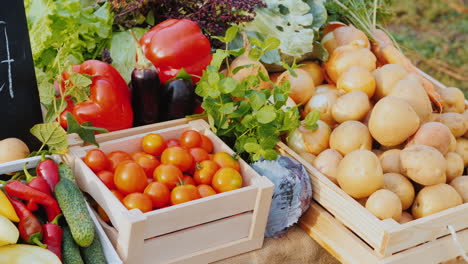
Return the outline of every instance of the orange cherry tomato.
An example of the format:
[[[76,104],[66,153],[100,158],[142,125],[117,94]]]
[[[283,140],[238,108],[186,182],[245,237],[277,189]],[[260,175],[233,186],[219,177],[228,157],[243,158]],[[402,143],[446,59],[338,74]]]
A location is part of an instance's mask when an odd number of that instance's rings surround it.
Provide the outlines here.
[[[184,175],[182,180],[183,184],[197,185],[196,184],[196,183],[192,177],[188,175]]]
[[[123,151],[112,151],[114,152],[110,152],[107,156],[110,162],[110,165],[109,170],[112,172],[114,172],[118,165],[122,162],[128,160],[132,160],[132,157],[127,153]]]
[[[194,160],[195,165],[196,164],[209,159],[209,154],[205,149],[198,147],[194,148],[189,149],[189,152]]]
[[[166,164],[170,164],[174,165],[178,167],[183,171],[187,171],[188,170],[192,167],[193,163],[193,159],[189,152],[185,149],[181,147],[176,146],[165,149],[161,157],[161,163]]]
[[[234,169],[230,168],[222,168],[217,171],[213,177],[212,184],[212,185],[216,192],[224,192],[234,190],[242,187],[242,177],[238,171]]]
[[[148,195],[151,198],[153,207],[156,208],[161,208],[169,204],[170,198],[170,191],[168,187],[164,184],[159,182],[152,182],[145,188],[144,193]]]
[[[110,220],[107,214],[104,210],[99,204],[97,207],[97,211],[102,220],[106,222],[110,222]]]
[[[134,193],[128,194],[122,201],[126,208],[130,210],[133,209],[140,209],[143,213],[148,212],[152,210],[152,201],[150,197],[146,194],[136,192]]]
[[[166,140],[166,144],[168,148],[174,146],[180,146],[180,144],[179,140],[175,139],[171,139],[167,141]]]
[[[200,133],[194,130],[186,130],[188,131],[184,131],[180,137],[179,141],[181,146],[188,149],[197,147],[201,146],[202,140]]]
[[[114,183],[117,189],[123,193],[123,194],[127,194],[135,192],[143,192],[147,184],[147,178],[145,172],[142,167],[133,161],[124,161],[118,165],[115,171],[114,178]]]
[[[132,159],[136,161],[137,158],[143,155],[149,155],[146,152],[142,151],[137,151],[132,153],[129,155],[133,158]]]
[[[214,154],[213,159],[221,168],[232,168],[238,171],[240,171],[240,164],[238,160],[237,160],[231,155],[225,152],[219,152]]]
[[[215,162],[211,160],[205,160],[198,164],[195,172],[193,177],[196,183],[199,184],[210,184],[212,183],[212,179],[215,173],[218,171],[219,167],[216,162]]]
[[[152,178],[153,177],[153,173],[156,168],[156,167],[160,165],[160,162],[157,158],[153,156],[148,154],[143,154],[145,155],[141,155],[134,161],[137,163],[142,167],[146,174],[148,178]]]
[[[122,201],[125,196],[126,195],[123,195],[120,191],[116,190],[111,190],[111,191],[116,198],[120,201]]]
[[[170,189],[172,189],[180,182],[183,177],[182,171],[176,166],[171,164],[162,164],[157,167],[154,171],[153,177],[154,177],[156,181],[164,184]]]
[[[144,137],[142,141],[142,147],[143,151],[149,154],[154,155],[159,155],[163,152],[166,147],[163,137],[158,134],[149,134],[145,136]]]
[[[111,172],[106,170],[102,170],[96,174],[98,177],[110,190],[115,189],[114,178],[114,174]]]
[[[201,197],[196,186],[192,185],[179,185],[172,190],[171,195],[171,203],[174,205],[190,201],[201,198]]]
[[[201,135],[201,139],[202,139],[201,145],[200,147],[204,149],[209,153],[213,152],[213,144],[211,140],[206,136],[205,135]]]
[[[216,193],[216,192],[210,185],[202,184],[201,184],[197,186],[197,188],[199,193],[202,198],[205,197],[209,196],[217,194]]]
[[[214,156],[214,154],[209,154],[209,160],[213,160]]]
[[[110,162],[105,153],[103,152],[99,149],[93,149],[89,151],[83,159],[86,165],[94,172],[99,172],[103,170],[107,170],[110,165]]]

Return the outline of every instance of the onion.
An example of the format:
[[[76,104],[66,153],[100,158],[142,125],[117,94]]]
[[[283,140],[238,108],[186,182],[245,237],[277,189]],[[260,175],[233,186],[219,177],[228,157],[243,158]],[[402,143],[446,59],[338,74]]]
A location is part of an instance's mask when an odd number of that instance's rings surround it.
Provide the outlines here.
[[[369,40],[365,34],[365,33],[355,28],[355,27],[351,25],[349,26],[342,26],[338,27],[331,32],[326,33],[322,39],[321,43],[328,52],[332,54],[336,48],[343,46],[352,44],[363,48],[370,49],[370,44]]]
[[[294,101],[297,104],[303,104],[307,102],[312,96],[315,90],[314,82],[310,75],[306,71],[302,69],[297,68],[293,70],[296,73],[297,77],[292,76],[289,71],[283,72],[278,78],[277,83],[280,84],[285,81],[289,80],[291,84],[291,92],[289,95]]]
[[[328,61],[325,65],[325,69],[328,76],[332,81],[336,83],[339,77],[351,67],[354,66],[360,66],[367,69],[367,70],[372,71],[376,69],[376,58],[374,54],[368,49],[360,47],[355,43],[339,47],[333,52]]]
[[[322,67],[318,64],[314,62],[310,61],[305,61],[300,63],[303,64],[298,68],[305,70],[312,78],[314,82],[314,85],[317,86],[323,83],[324,79],[324,75]]]
[[[339,76],[337,84],[337,88],[346,92],[359,91],[365,92],[370,99],[374,95],[376,84],[375,80],[372,74],[368,69],[358,66],[353,66],[349,68],[349,69]]]
[[[328,32],[330,33],[325,34],[322,39],[321,42],[322,46],[327,50],[329,54],[332,54],[333,52],[337,47],[337,45],[335,37],[333,32]]]
[[[338,94],[340,94],[338,90],[334,84],[321,84],[323,85],[316,86],[315,89],[315,94],[321,93],[323,92],[332,91]]]
[[[338,94],[333,91],[327,91],[325,92],[319,93],[312,96],[305,106],[302,114],[303,114],[304,119],[312,110],[317,109],[320,113],[320,120],[322,120],[332,127],[336,123],[332,116],[332,108],[338,98]]]

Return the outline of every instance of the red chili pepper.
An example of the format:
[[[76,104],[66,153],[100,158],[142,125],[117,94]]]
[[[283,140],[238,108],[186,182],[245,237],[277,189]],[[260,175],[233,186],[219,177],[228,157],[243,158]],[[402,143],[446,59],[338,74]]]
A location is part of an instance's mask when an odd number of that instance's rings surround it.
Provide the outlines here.
[[[52,160],[43,160],[37,165],[36,170],[38,177],[40,177],[44,179],[47,183],[49,187],[50,192],[47,193],[50,195],[54,192],[55,186],[59,181],[59,172],[57,164]]]
[[[27,185],[50,196],[51,196],[51,193],[47,181],[39,176],[33,178]],[[29,201],[27,204],[27,208],[31,211],[33,211],[33,212],[38,210],[38,204],[33,201]]]
[[[75,104],[70,100],[66,100],[68,104],[66,109],[60,116],[60,123],[66,130],[67,126],[66,115],[69,111],[80,124],[84,122],[90,122],[96,127],[104,128],[110,131],[120,130],[132,127],[133,119],[133,113],[131,105],[131,100],[130,91],[126,83],[117,70],[107,63],[95,60],[88,60],[79,65],[73,65],[73,71],[80,74],[84,74],[92,76],[92,83],[90,87],[90,94],[89,99],[81,103]],[[65,71],[62,75],[64,81],[69,80],[70,74]],[[62,89],[66,89],[65,85],[62,84]]]
[[[212,58],[211,53],[211,46],[209,40],[204,36],[196,23],[187,19],[169,19],[155,26],[140,39],[140,43],[146,56],[154,65],[158,69],[160,81],[164,83],[168,80],[176,76],[182,68],[189,74],[201,76],[203,71],[210,63]],[[192,77],[193,82],[195,83],[200,79],[196,77]]]
[[[40,204],[44,206],[47,214],[48,222],[52,221],[61,213],[60,208],[57,202],[53,197],[26,185],[18,181],[11,181],[5,185],[4,189],[9,195],[25,200],[29,202],[31,201]]]
[[[58,224],[58,221],[61,215],[58,215],[52,222],[45,224],[42,226],[44,234],[44,237],[43,242],[47,245],[47,249],[49,250],[58,256],[60,260],[62,260],[62,256],[61,252],[62,244],[63,232],[61,228]]]
[[[17,200],[13,198],[8,196],[8,198],[13,206],[20,220],[18,227],[19,232],[22,239],[31,244],[35,244],[43,248],[47,247],[41,241],[43,237],[43,230],[41,225],[38,219],[28,210],[24,204]]]

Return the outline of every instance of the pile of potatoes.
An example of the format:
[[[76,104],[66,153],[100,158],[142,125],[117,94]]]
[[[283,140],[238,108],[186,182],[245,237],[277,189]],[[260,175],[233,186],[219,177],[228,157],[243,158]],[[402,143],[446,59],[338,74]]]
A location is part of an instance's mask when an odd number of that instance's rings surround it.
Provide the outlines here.
[[[463,94],[458,88],[446,88],[436,90],[441,95],[443,106],[442,112],[433,112],[431,101],[422,84],[420,75],[408,72],[402,66],[395,64],[378,65],[378,61],[367,42],[363,41],[353,42],[331,47],[329,60],[323,67],[321,80],[325,79],[326,83],[315,86],[311,97],[303,106],[303,117],[315,109],[320,110],[321,116],[316,130],[309,130],[302,126],[289,136],[288,145],[297,152],[344,191],[363,205],[379,219],[391,218],[402,223],[426,216],[468,202],[468,176],[462,176],[468,163],[468,111],[465,107],[465,99]]]

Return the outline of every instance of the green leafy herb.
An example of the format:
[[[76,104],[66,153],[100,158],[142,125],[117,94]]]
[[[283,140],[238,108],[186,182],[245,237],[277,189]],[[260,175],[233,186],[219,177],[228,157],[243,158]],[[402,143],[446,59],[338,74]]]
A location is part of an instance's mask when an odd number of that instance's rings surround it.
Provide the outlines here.
[[[47,123],[37,124],[31,128],[30,132],[36,137],[43,143],[39,151],[39,152],[47,145],[50,151],[54,153],[63,154],[67,152],[68,148],[67,134],[66,134],[65,130],[61,127],[59,123],[55,122],[50,122],[52,123]]]
[[[80,138],[87,142],[91,143],[99,147],[99,145],[96,141],[95,136],[95,132],[102,133],[108,132],[106,129],[102,128],[97,128],[93,126],[91,122],[85,122],[80,125],[78,122],[71,113],[67,113],[66,118],[67,116],[68,129],[67,133],[69,134],[76,133],[80,136]]]
[[[318,128],[317,120],[318,121],[320,117],[320,111],[316,109],[315,109],[309,113],[304,120],[304,124],[305,128],[314,130]]]

